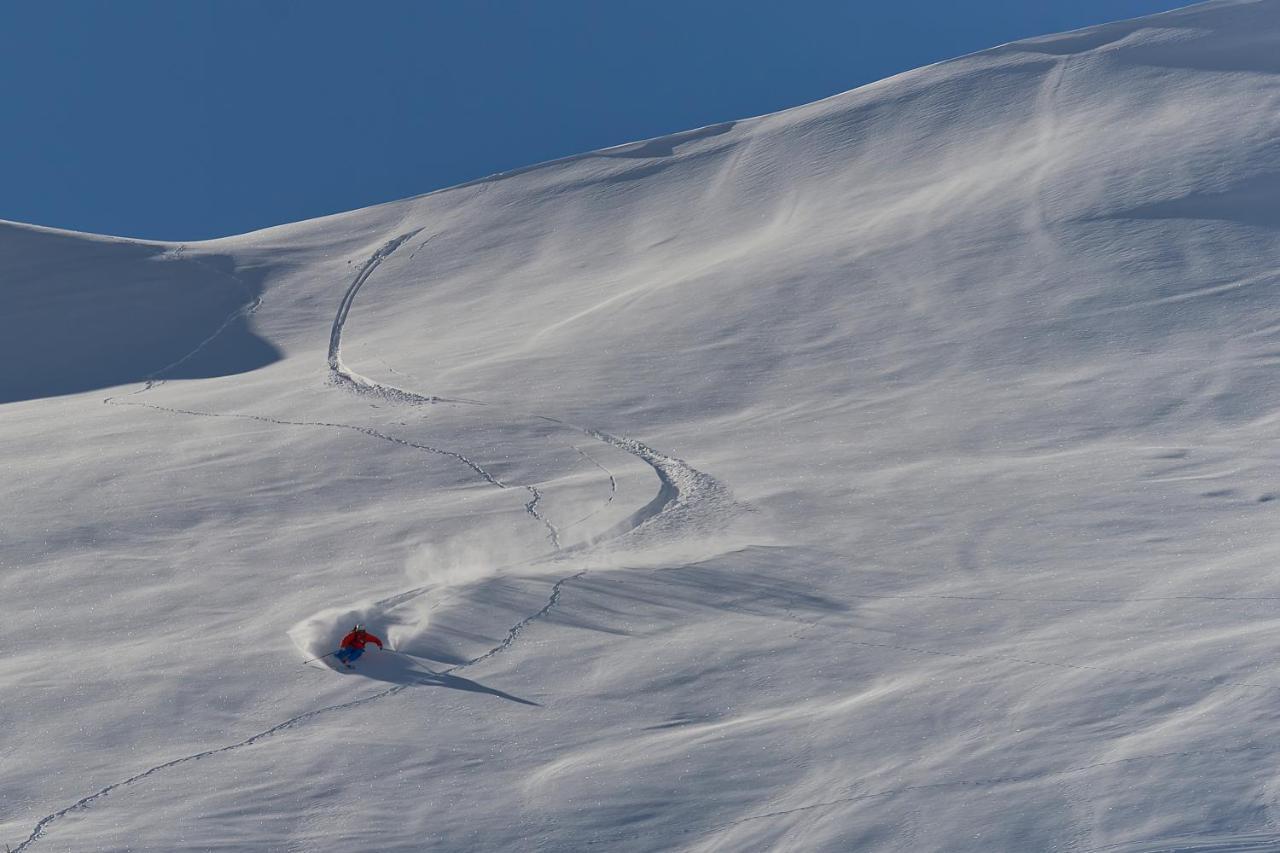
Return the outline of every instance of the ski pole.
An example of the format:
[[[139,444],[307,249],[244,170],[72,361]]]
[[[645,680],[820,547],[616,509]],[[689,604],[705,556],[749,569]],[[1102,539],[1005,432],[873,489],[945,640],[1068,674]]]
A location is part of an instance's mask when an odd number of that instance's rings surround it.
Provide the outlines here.
[[[323,659],[328,657],[337,653],[337,650],[328,653],[324,655],[304,661],[303,660],[303,664],[305,664]]]

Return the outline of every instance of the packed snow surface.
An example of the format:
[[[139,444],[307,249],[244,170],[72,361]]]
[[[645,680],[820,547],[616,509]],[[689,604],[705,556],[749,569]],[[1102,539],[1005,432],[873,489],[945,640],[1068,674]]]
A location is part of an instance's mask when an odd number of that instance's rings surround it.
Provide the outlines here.
[[[202,244],[157,244],[2,224],[0,563],[0,839],[19,851],[611,850],[1180,851],[1280,849],[1280,573],[1280,0],[1231,1],[991,49],[781,113],[573,157],[397,203]],[[357,619],[390,642],[346,673],[322,658]]]

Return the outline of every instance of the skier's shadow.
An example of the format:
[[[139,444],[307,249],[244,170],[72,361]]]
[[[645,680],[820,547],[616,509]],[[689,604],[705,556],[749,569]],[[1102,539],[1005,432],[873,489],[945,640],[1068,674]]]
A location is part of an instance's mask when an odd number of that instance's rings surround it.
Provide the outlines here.
[[[341,674],[357,675],[375,680],[410,686],[439,687],[485,694],[521,704],[540,707],[539,703],[519,697],[466,678],[448,673],[436,672],[426,667],[422,660],[411,655],[392,651],[379,651],[370,647],[356,662],[354,670],[350,670],[335,662],[334,667]]]

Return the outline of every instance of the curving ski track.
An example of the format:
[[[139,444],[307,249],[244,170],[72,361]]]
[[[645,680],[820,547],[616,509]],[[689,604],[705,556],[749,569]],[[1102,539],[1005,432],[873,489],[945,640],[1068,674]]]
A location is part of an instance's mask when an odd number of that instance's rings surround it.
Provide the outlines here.
[[[669,515],[672,524],[698,522],[697,508],[704,503],[710,515],[733,504],[724,485],[678,459],[662,454],[635,440],[576,426],[550,416],[534,415],[637,457],[653,470],[661,484],[655,498],[593,541],[602,541],[638,531]],[[122,401],[119,397],[139,395],[164,383],[163,375],[194,357],[237,320],[255,313],[263,302],[257,297],[234,311],[214,331],[187,354],[143,378],[141,387],[127,394],[105,397],[103,404],[137,406],[179,415],[239,419],[285,426],[347,430],[425,452],[446,456],[462,463],[487,482],[499,488],[511,488],[478,463],[459,452],[413,442],[367,427],[335,422],[290,420],[242,413],[221,413],[183,409],[139,401]],[[40,840],[54,823],[73,812],[86,809],[113,792],[180,765],[244,748],[321,716],[361,706],[407,691],[417,684],[400,684],[363,697],[307,711],[234,743],[172,759],[108,785],[37,821],[28,837],[12,849],[12,853],[22,853]],[[342,296],[331,330],[328,357],[331,382],[355,393],[371,394],[392,402],[417,405],[448,402],[487,406],[479,401],[426,396],[372,381],[350,369],[341,358],[342,334],[356,296],[378,266],[423,229],[419,228],[394,238],[378,249],[362,266]],[[510,627],[502,641],[476,657],[435,674],[449,675],[484,662],[510,648],[525,628],[548,615],[559,602],[565,585],[589,573],[584,569],[556,580],[543,607]],[[561,550],[558,528],[538,510],[543,494],[535,486],[522,486],[531,494],[524,511],[545,526],[554,551],[562,555],[581,551],[593,542]],[[429,590],[425,587],[402,592],[377,604],[396,606]],[[611,503],[618,485],[612,473],[587,453],[575,448],[609,477]],[[427,236],[414,253],[431,241]]]
[[[332,325],[327,356],[331,380],[337,385],[355,393],[369,394],[391,402],[410,404],[427,404],[445,402],[477,404],[477,401],[452,400],[435,396],[426,396],[392,386],[375,382],[350,369],[343,361],[341,355],[342,337],[349,314],[356,297],[373,272],[400,247],[423,230],[419,228],[403,234],[385,243],[366,260],[344,293]],[[559,530],[537,509],[542,495],[535,486],[522,486],[531,496],[525,507],[526,513],[544,526],[553,548],[559,549]],[[470,467],[493,485],[506,490],[508,485],[473,462],[460,455],[450,453]],[[418,246],[419,250],[432,240],[430,235]]]
[[[673,509],[684,508],[683,520],[688,521],[691,514],[687,510],[695,504],[704,505],[713,512],[730,507],[733,503],[724,486],[708,475],[693,468],[682,460],[660,453],[636,440],[612,435],[596,429],[578,426],[558,418],[536,413],[512,412],[552,423],[630,454],[647,464],[659,479],[660,489],[655,498],[631,516],[598,537],[597,541],[612,539],[630,532]],[[343,362],[341,352],[343,333],[356,297],[377,268],[423,229],[418,227],[386,242],[367,259],[343,295],[331,328],[328,357],[331,379],[335,384],[357,393],[370,394],[391,402],[421,404],[445,402],[481,406],[498,411],[510,411],[505,407],[492,405],[483,401],[424,395],[372,380],[357,373]],[[542,494],[533,486],[523,486],[532,495],[525,511],[545,524],[553,546],[559,550],[559,532],[537,509]],[[586,457],[608,474],[611,487],[610,502],[617,485],[612,475],[590,456]],[[413,254],[431,242],[433,235],[423,240]],[[495,485],[506,488],[506,484],[491,478]]]
[[[558,418],[536,413],[520,412],[481,401],[424,395],[376,382],[353,371],[341,359],[341,348],[343,332],[356,296],[375,270],[399,248],[423,230],[419,228],[389,240],[364,263],[345,293],[331,329],[328,358],[331,376],[335,384],[357,393],[371,394],[387,401],[414,404],[447,402],[485,407],[492,411],[505,411],[545,421],[595,440],[636,457],[649,466],[659,480],[659,490],[652,500],[625,519],[590,541],[565,549],[561,549],[559,531],[537,508],[543,494],[534,486],[523,486],[532,495],[525,507],[527,513],[545,524],[556,556],[566,556],[584,551],[599,542],[611,540],[653,526],[656,519],[670,520],[672,525],[697,525],[697,510],[704,510],[708,516],[715,516],[734,506],[728,490],[716,480],[679,459],[661,453],[633,439],[618,437],[596,429],[581,427]],[[429,592],[433,587],[423,586],[401,592],[375,603],[379,607],[393,608]],[[575,447],[582,455],[607,474],[611,486],[607,503],[612,502],[617,486],[615,476],[594,459]],[[427,236],[414,251],[413,255],[430,242],[433,236]],[[581,575],[563,578],[557,584]],[[577,525],[591,515],[571,523]]]
[[[561,529],[567,529],[586,521],[608,508],[612,503],[616,495],[617,489],[617,482],[613,473],[592,456],[575,445],[574,450],[602,472],[608,477],[610,492],[603,505],[584,516],[566,525]]]
[[[341,338],[350,310],[359,291],[378,266],[402,245],[423,229],[416,229],[391,240],[378,249],[362,266],[342,297],[332,326],[327,357],[331,378],[336,384],[358,393],[368,393],[386,399],[404,403],[419,404],[443,402],[441,398],[420,395],[391,386],[376,383],[349,369],[343,362],[341,356]]]

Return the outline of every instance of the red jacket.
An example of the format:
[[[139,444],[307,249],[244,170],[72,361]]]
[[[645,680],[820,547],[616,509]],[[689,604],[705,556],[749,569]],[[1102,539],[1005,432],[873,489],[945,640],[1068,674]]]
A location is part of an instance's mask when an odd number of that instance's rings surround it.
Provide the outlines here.
[[[377,645],[381,651],[383,647],[383,640],[365,630],[349,632],[342,640],[340,646],[343,648],[348,648],[363,649],[366,644],[371,642]]]

